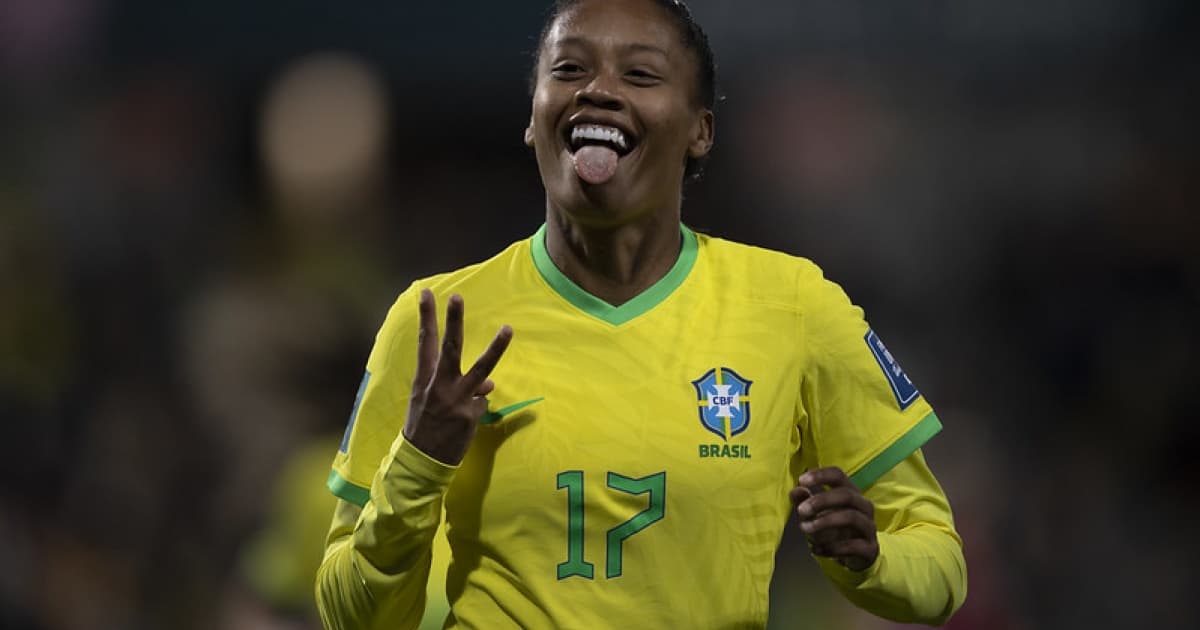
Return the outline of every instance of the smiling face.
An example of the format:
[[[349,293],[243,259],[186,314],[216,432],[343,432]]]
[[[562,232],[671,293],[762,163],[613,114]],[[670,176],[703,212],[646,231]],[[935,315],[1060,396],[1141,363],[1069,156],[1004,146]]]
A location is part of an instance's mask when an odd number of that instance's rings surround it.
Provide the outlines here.
[[[559,15],[545,35],[538,61],[530,125],[526,132],[526,143],[534,148],[549,206],[582,223],[599,227],[618,225],[655,212],[679,213],[686,158],[700,158],[712,148],[713,118],[697,96],[698,60],[683,42],[678,26],[667,12],[649,0],[583,0]],[[616,156],[615,172],[610,162]],[[584,165],[576,169],[577,158]]]

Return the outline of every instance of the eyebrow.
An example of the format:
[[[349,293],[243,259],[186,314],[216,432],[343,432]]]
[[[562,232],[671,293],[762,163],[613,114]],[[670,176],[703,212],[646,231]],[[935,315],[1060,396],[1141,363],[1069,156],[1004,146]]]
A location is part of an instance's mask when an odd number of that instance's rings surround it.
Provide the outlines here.
[[[669,57],[667,51],[660,47],[654,45],[642,43],[631,43],[621,45],[622,52],[648,52],[660,55],[664,57]],[[567,46],[572,45],[588,47],[592,45],[592,41],[576,36],[571,36],[558,40],[559,46]]]

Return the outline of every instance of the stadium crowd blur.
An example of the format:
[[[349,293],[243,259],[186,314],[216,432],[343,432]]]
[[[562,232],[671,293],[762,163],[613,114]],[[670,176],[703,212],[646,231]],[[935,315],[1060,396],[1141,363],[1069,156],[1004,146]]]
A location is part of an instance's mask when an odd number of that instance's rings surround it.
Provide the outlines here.
[[[535,163],[520,138],[529,113],[525,80],[543,5],[470,1],[456,3],[8,0],[0,5],[0,406],[6,451],[0,462],[0,627],[13,629],[312,628],[311,582],[332,503],[323,485],[377,327],[394,297],[415,278],[480,260],[536,229],[545,212]],[[1066,0],[1034,4],[977,0],[875,3],[693,0],[690,5],[713,39],[725,101],[717,109],[717,145],[704,179],[689,190],[684,219],[699,230],[810,257],[847,289],[938,411],[947,428],[925,450],[953,503],[970,570],[969,600],[950,628],[1200,628],[1191,595],[1200,507],[1189,452],[1200,440],[1200,192],[1198,71],[1194,2]],[[772,598],[772,628],[892,628],[844,604],[819,575],[793,525],[780,552]]]

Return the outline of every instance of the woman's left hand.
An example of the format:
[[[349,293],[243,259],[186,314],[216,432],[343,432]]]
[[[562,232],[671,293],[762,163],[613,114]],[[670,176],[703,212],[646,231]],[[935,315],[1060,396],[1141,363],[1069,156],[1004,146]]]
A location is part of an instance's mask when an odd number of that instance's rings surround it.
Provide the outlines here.
[[[838,467],[827,467],[808,471],[801,475],[796,486],[789,493],[800,520],[800,527],[808,539],[813,555],[833,558],[848,569],[861,572],[870,567],[878,557],[879,550],[874,519],[874,506]]]

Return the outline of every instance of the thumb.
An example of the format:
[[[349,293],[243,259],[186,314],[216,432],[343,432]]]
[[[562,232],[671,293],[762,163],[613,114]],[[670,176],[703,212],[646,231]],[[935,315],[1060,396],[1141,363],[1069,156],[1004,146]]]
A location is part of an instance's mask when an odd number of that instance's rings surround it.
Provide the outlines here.
[[[812,496],[814,495],[808,487],[796,485],[789,493],[789,496],[794,507],[797,506]]]

